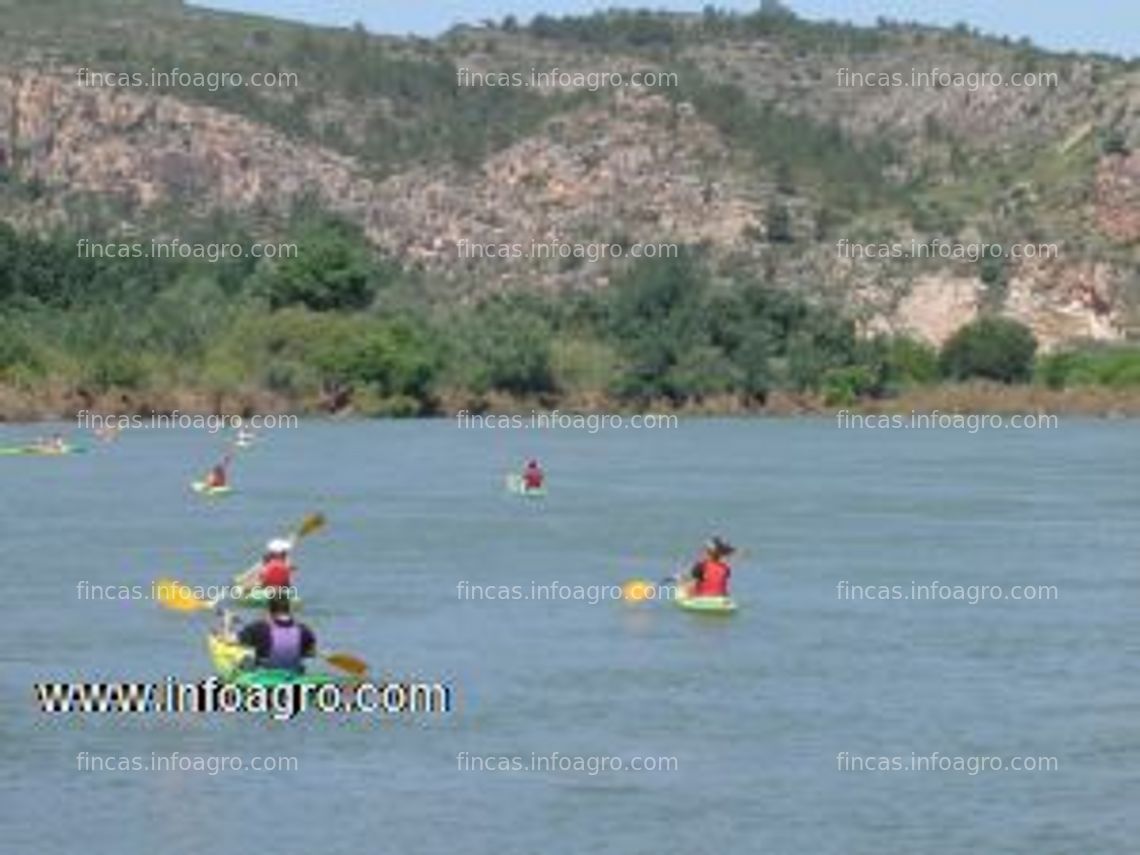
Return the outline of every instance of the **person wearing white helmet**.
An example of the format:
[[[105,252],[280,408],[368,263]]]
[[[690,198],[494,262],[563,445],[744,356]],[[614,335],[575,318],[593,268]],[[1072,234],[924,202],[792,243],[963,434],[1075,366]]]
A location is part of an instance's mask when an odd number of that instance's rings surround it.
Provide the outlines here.
[[[292,587],[292,574],[297,570],[289,557],[294,545],[292,538],[274,538],[267,543],[261,563],[239,578],[238,583],[239,587],[273,588],[288,595]]]

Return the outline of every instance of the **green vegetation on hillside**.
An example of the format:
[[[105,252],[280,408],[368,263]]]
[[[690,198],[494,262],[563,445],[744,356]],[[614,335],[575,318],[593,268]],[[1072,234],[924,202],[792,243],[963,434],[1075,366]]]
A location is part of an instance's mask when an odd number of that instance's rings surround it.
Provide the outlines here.
[[[79,258],[73,236],[33,237],[0,226],[0,384],[15,388],[64,387],[91,396],[125,392],[140,408],[160,390],[183,389],[216,399],[244,392],[265,392],[301,407],[354,403],[365,412],[408,414],[433,412],[443,399],[478,400],[488,395],[557,399],[587,395],[624,408],[664,402],[679,406],[730,396],[755,406],[777,390],[820,396],[832,405],[890,396],[911,386],[975,377],[1027,383],[1036,347],[1028,330],[1013,322],[986,318],[961,330],[940,353],[905,338],[861,339],[850,321],[759,281],[714,281],[697,250],[687,250],[675,259],[644,260],[631,267],[606,291],[565,296],[499,295],[467,306],[431,304],[415,297],[415,277],[371,254],[359,229],[312,212],[297,215],[291,232],[299,255],[274,262],[240,259],[223,262]],[[1054,387],[1079,384],[1140,385],[1140,355],[1132,350],[1047,356],[1038,366],[1040,381]]]

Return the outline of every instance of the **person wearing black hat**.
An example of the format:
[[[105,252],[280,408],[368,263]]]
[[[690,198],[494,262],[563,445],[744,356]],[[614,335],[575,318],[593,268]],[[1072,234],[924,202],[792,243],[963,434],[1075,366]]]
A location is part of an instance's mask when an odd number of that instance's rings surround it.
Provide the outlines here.
[[[728,597],[728,584],[732,569],[725,559],[735,552],[735,548],[719,537],[714,536],[707,544],[704,557],[695,564],[690,571],[691,582],[689,586],[690,597]]]
[[[316,638],[310,628],[303,623],[295,622],[291,614],[290,601],[287,596],[274,596],[268,600],[268,617],[243,628],[237,637],[240,643],[255,650],[256,667],[279,669],[299,673],[303,672],[303,659],[315,656]]]
[[[542,490],[544,483],[544,473],[536,459],[530,459],[525,468],[522,475],[523,483],[526,490]]]

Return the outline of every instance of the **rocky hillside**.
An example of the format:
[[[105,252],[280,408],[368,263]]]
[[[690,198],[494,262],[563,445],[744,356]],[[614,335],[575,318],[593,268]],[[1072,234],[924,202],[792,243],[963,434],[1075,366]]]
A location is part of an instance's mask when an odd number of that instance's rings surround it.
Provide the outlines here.
[[[192,223],[226,211],[271,237],[300,198],[310,199],[359,223],[379,251],[423,272],[431,297],[450,301],[504,289],[570,290],[606,287],[625,259],[528,258],[530,244],[697,244],[727,282],[743,271],[855,314],[867,330],[905,330],[936,343],[981,312],[1000,312],[1030,324],[1046,348],[1077,339],[1119,340],[1140,334],[1140,67],[1108,57],[1053,54],[965,30],[943,31],[884,21],[876,30],[800,22],[789,14],[674,16],[629,14],[458,29],[435,41],[391,38],[190,9],[173,0],[0,0],[0,214],[19,228],[178,235]],[[537,86],[461,86],[459,76],[555,70],[583,74]],[[586,74],[648,72],[672,76],[660,87],[590,86]],[[288,86],[210,85],[210,74],[292,73]],[[851,246],[944,247],[925,258],[855,256]],[[1047,246],[1027,258],[975,259],[969,247]],[[473,257],[472,246],[521,244],[522,258]],[[197,85],[150,78],[173,68],[203,75]],[[1035,86],[1011,85],[1017,74],[1039,75]]]

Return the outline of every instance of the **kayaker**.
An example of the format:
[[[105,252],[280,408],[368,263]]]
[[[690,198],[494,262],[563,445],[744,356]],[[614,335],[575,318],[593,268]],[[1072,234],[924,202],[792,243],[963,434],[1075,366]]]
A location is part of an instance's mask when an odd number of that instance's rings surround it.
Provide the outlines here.
[[[206,480],[207,487],[214,489],[225,487],[228,483],[228,474],[227,469],[231,458],[227,456],[210,470]]]
[[[542,489],[544,482],[544,473],[536,459],[530,459],[527,464],[522,475],[524,488],[530,490],[535,490]]]
[[[291,562],[290,555],[293,545],[290,539],[276,538],[268,542],[261,564],[248,571],[237,580],[238,586],[243,588],[252,587],[271,588],[290,591],[292,586],[292,575],[296,568]]]
[[[706,544],[705,555],[690,569],[689,595],[695,597],[727,597],[731,568],[726,559],[735,552],[735,548],[720,538],[715,536]]]
[[[293,619],[288,597],[276,596],[269,599],[267,617],[242,628],[237,636],[239,643],[255,650],[255,667],[285,670],[300,673],[304,671],[303,659],[314,657],[316,649],[316,636],[308,626]]]
[[[32,449],[45,453],[63,453],[67,448],[65,440],[62,434],[56,433],[47,438],[38,437],[31,446]]]

